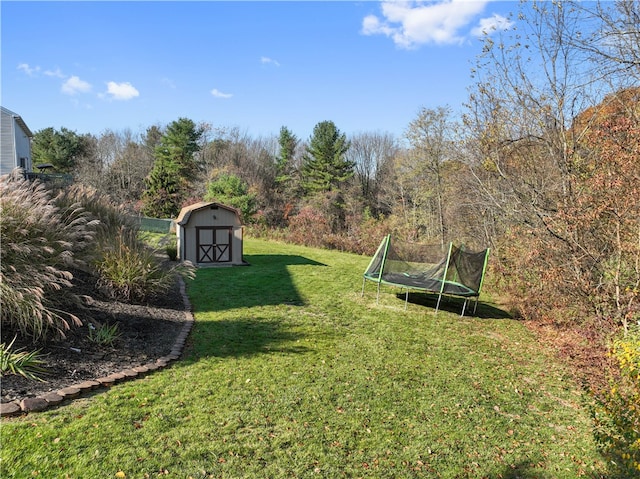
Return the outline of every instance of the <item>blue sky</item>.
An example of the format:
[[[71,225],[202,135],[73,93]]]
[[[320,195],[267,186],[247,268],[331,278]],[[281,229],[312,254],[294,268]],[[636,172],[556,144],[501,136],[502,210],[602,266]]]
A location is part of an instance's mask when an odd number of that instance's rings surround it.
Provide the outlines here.
[[[281,1],[119,2],[1,2],[1,105],[21,115],[31,130],[66,127],[79,133],[99,134],[107,129],[141,131],[154,124],[166,125],[182,116],[217,127],[236,127],[254,137],[276,135],[283,125],[305,141],[319,121],[332,120],[343,133],[387,132],[400,137],[422,107],[450,106],[455,112],[461,111],[471,83],[470,70],[482,46],[478,31],[508,25],[507,15],[519,7],[514,1],[449,0],[418,2]]]

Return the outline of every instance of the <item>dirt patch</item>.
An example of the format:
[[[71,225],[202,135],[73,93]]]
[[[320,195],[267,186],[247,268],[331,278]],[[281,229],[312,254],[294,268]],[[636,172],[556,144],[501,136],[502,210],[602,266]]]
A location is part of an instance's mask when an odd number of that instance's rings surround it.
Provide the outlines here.
[[[81,272],[74,272],[74,292],[84,296],[84,307],[73,311],[83,321],[83,326],[74,328],[62,340],[34,342],[28,339],[17,337],[13,348],[23,348],[28,351],[39,350],[45,364],[45,372],[42,376],[43,382],[31,380],[15,375],[3,376],[1,382],[1,403],[9,402],[42,395],[52,391],[56,391],[83,381],[102,377],[151,362],[169,354],[186,320],[184,302],[177,282],[167,293],[153,298],[143,304],[130,304],[107,298],[96,289],[95,279]],[[99,344],[89,338],[91,324],[117,326],[117,336],[112,344]],[[2,342],[9,343],[17,333],[3,326],[2,331]]]

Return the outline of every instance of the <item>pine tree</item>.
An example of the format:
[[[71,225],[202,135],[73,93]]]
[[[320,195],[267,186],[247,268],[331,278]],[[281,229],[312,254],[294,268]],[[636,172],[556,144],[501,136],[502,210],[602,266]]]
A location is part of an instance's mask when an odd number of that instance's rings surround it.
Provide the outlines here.
[[[354,175],[354,163],[347,160],[345,155],[349,148],[350,144],[347,140],[345,135],[340,132],[332,121],[325,121],[318,123],[315,127],[305,154],[303,158],[303,186],[308,194],[324,193],[340,189],[341,184]]]
[[[171,218],[176,216],[180,209],[181,205],[180,182],[175,165],[161,158],[156,160],[153,169],[150,173],[145,182],[147,187],[142,196],[142,200],[144,205],[142,211],[144,215],[156,218]]]
[[[297,137],[286,127],[282,126],[280,130],[279,140],[279,154],[276,165],[276,176],[275,180],[276,184],[279,188],[284,190],[291,181],[293,173],[293,160],[298,141]]]
[[[199,151],[200,147],[198,143],[203,133],[202,128],[197,128],[195,124],[191,119],[181,118],[169,125],[159,144],[156,148],[155,152],[158,159],[162,158],[174,164],[179,177],[187,181],[192,181],[198,173],[198,167],[195,157],[195,153]]]
[[[69,173],[73,171],[78,161],[87,153],[89,146],[89,139],[88,135],[78,135],[76,132],[63,127],[59,131],[49,127],[36,132],[32,141],[32,153],[34,165],[39,164],[51,164],[57,172],[64,173]]]
[[[152,170],[146,180],[146,189],[143,195],[143,213],[152,217],[170,218],[177,216],[184,201],[188,194],[192,181],[197,177],[198,167],[194,154],[200,150],[199,141],[203,133],[202,128],[197,128],[193,121],[185,118],[181,118],[170,124],[155,150],[156,159]]]

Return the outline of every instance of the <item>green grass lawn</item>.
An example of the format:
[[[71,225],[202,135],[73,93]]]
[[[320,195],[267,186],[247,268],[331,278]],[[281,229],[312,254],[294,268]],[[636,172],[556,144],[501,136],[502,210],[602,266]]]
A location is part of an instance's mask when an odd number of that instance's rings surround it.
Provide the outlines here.
[[[460,303],[450,302],[435,316],[433,299],[413,295],[405,312],[403,298],[390,288],[383,288],[379,305],[371,282],[361,298],[362,274],[370,259],[360,256],[256,240],[245,240],[245,255],[251,267],[201,269],[188,288],[197,319],[185,357],[168,369],[59,408],[17,419],[2,420],[2,478],[104,478],[119,477],[226,478],[366,477],[373,478],[572,478],[596,475],[602,464],[594,445],[583,393],[543,345],[537,344],[526,328],[491,305],[481,303],[476,316],[459,318]]]

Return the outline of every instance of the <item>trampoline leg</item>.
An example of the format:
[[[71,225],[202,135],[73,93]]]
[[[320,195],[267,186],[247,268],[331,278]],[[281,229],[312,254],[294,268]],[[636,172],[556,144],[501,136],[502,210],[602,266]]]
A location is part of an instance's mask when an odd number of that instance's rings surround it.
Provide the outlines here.
[[[477,296],[475,301],[473,313],[475,316],[476,312],[476,311],[478,303],[479,298]]]
[[[436,307],[435,312],[435,314],[437,314],[439,307],[442,295],[443,294],[439,294]]]
[[[380,287],[380,283],[378,283],[377,290],[376,300],[376,304],[379,304]]]
[[[465,298],[462,310],[461,317],[465,316],[464,315],[467,304],[468,299],[466,298]]]
[[[409,290],[407,290],[405,296],[405,311],[407,310],[408,298]]]

